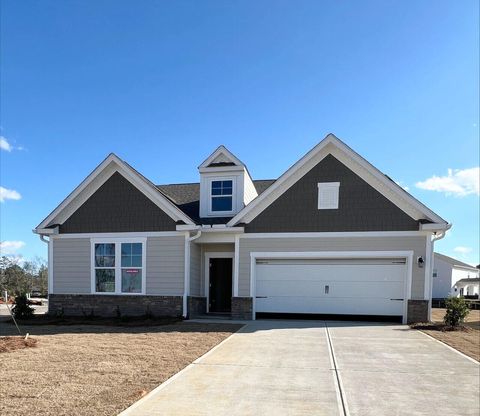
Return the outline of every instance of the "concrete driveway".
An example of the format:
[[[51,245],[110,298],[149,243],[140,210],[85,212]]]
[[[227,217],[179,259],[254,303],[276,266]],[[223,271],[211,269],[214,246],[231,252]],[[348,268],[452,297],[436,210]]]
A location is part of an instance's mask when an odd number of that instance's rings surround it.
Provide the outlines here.
[[[442,344],[406,326],[326,321],[292,321],[266,320],[252,322],[125,411],[120,415],[230,415],[353,415],[478,415],[480,411],[479,396],[479,365]]]

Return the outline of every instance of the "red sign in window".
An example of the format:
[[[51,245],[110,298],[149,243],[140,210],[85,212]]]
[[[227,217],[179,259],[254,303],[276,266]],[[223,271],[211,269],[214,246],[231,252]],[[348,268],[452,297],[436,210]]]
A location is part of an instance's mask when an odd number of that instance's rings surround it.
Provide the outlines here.
[[[135,274],[133,273],[137,273],[140,271],[137,269],[129,269],[125,270],[127,272],[125,273],[130,273]]]

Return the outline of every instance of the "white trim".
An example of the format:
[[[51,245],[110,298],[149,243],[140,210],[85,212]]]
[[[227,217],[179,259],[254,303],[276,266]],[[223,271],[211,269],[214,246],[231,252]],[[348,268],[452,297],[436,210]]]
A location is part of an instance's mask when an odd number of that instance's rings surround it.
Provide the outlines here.
[[[451,224],[443,223],[429,223],[427,224],[420,224],[420,230],[431,231],[436,231],[447,230],[451,228]]]
[[[212,217],[225,216],[232,215],[236,210],[236,190],[237,186],[236,182],[236,177],[224,176],[217,177],[212,177],[206,178],[208,192],[207,215]],[[221,182],[226,181],[232,181],[232,191],[231,195],[212,195],[212,182],[217,181]],[[213,198],[227,198],[227,196],[231,198],[232,209],[227,211],[212,211],[212,202]]]
[[[234,250],[234,269],[233,280],[234,278],[233,287],[233,297],[238,297],[239,287],[239,254],[240,248],[239,239],[239,235],[235,235]]]
[[[171,237],[175,236],[180,237],[184,235],[184,232],[176,231],[169,231],[167,232],[130,232],[108,233],[73,233],[53,235],[49,238],[59,239],[80,238],[111,238],[116,239],[128,238],[132,238],[163,237]]]
[[[240,238],[293,238],[341,238],[364,237],[408,237],[430,235],[432,232],[410,231],[368,231],[366,232],[305,232],[283,233],[247,233],[239,235]]]
[[[190,293],[190,236],[189,232],[185,232],[185,237],[184,262],[184,282],[183,305],[183,317],[186,318],[188,314],[188,297]]]
[[[142,295],[146,295],[146,280],[147,270],[146,266],[147,238],[107,238],[90,238],[91,252],[90,266],[91,268],[91,284],[90,293],[94,295],[98,295],[102,296],[107,295],[137,296]],[[121,272],[123,267],[121,265],[121,243],[142,243],[142,289],[140,293],[130,293],[121,291]],[[111,268],[115,270],[115,292],[96,292],[95,289],[95,244],[103,244],[101,243],[110,244],[115,244],[115,268]]]
[[[45,228],[60,215],[63,222],[76,211],[68,210],[69,205],[78,197],[87,186],[105,170],[110,166],[112,170],[105,178],[86,194],[81,196],[82,201],[87,199],[109,178],[116,172],[120,173],[140,191],[175,221],[182,221],[188,224],[195,224],[192,220],[161,193],[153,184],[114,154],[112,152],[108,157],[95,168],[53,211],[35,228],[36,232]],[[65,210],[65,215],[61,215]]]
[[[245,165],[231,152],[223,145],[220,145],[215,151],[202,162],[198,168],[199,170],[203,168],[208,168],[208,166],[218,155],[223,154],[226,158],[231,160],[231,162],[236,164],[235,168],[238,169],[238,167],[244,167]],[[230,166],[226,166],[224,167],[228,167]],[[232,168],[232,166],[229,167]]]
[[[446,223],[443,219],[409,194],[402,188],[332,134],[328,134],[324,139],[292,166],[266,190],[243,209],[226,224],[230,226],[240,222],[249,222],[259,214],[305,174],[330,153],[338,158],[364,180],[380,192],[388,199],[413,218],[424,216],[437,223]]]
[[[205,252],[204,255],[204,294],[207,300],[206,302],[207,310],[207,314],[209,311],[209,303],[210,297],[209,299],[210,279],[210,259],[215,258],[232,258],[232,293],[233,295],[234,288],[233,284],[234,278],[234,266],[235,260],[234,262],[235,252]]]
[[[317,204],[318,210],[331,209],[338,209],[339,203],[339,194],[340,182],[321,182],[317,184],[318,189]],[[335,193],[334,197],[336,201],[330,205],[323,201],[323,197],[322,193],[329,190],[333,190]]]
[[[317,258],[381,258],[385,257],[406,258],[406,274],[404,292],[404,301],[402,322],[405,324],[407,321],[408,301],[411,297],[411,291],[413,267],[413,251],[408,250],[406,251],[332,251],[310,252],[250,252],[250,293],[252,300],[252,319],[256,320],[256,260],[263,258]]]

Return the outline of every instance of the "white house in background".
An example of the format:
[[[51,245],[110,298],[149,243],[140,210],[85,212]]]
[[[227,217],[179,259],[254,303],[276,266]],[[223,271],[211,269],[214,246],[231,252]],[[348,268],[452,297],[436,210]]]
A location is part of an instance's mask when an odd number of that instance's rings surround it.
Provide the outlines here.
[[[466,296],[479,295],[479,269],[463,262],[439,253],[434,253],[433,278],[433,289],[432,298],[445,298],[449,296]]]

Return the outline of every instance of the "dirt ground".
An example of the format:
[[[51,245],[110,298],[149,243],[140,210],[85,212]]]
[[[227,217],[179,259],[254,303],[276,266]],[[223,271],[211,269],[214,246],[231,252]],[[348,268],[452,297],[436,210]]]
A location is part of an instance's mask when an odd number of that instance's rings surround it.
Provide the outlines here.
[[[470,313],[466,319],[463,330],[451,331],[442,330],[442,324],[445,313],[445,309],[439,308],[434,308],[432,311],[432,321],[438,325],[428,329],[422,329],[422,331],[473,358],[480,362],[480,310],[471,310]]]
[[[0,415],[9,415],[115,415],[216,345],[242,326],[232,324],[181,323],[155,327],[122,327],[81,325],[57,326],[53,325],[25,326],[23,330],[30,333],[30,339],[37,341],[35,348],[26,348],[0,354],[0,360],[3,376],[0,385]],[[0,335],[15,335],[15,326],[0,321]]]

